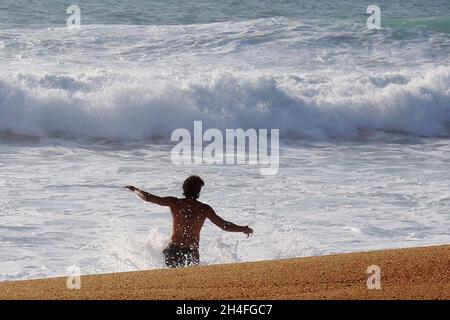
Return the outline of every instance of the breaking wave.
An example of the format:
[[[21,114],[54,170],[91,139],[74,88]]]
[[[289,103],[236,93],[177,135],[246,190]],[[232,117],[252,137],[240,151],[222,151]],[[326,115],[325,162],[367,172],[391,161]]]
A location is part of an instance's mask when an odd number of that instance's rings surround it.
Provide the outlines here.
[[[160,78],[122,79],[111,81],[102,76],[59,76],[48,74],[39,76],[21,74],[12,79],[0,78],[0,132],[41,137],[61,136],[75,138],[128,139],[146,139],[154,137],[170,137],[170,133],[177,128],[192,128],[194,120],[204,120],[204,127],[231,128],[279,128],[281,136],[292,136],[306,139],[339,138],[351,138],[377,131],[400,132],[404,134],[432,137],[449,135],[450,111],[450,67],[440,67],[424,73],[383,73],[367,75],[355,74],[331,78],[311,75],[293,75],[275,76],[265,75],[251,76],[235,75],[223,72],[181,81]]]

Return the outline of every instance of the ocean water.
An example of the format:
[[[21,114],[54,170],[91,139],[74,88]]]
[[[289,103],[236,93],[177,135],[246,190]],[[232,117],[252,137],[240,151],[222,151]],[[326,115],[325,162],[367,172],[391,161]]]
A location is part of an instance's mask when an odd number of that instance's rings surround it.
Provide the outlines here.
[[[221,216],[239,224],[248,224],[256,230],[253,237],[223,232],[207,222],[202,234],[200,255],[203,264],[226,263],[450,243],[450,1],[442,0],[428,2],[415,0],[377,1],[382,13],[382,30],[366,29],[366,8],[375,2],[354,0],[326,1],[184,1],[43,1],[3,0],[0,4],[0,280],[20,279],[64,275],[68,266],[77,265],[83,274],[163,268],[162,250],[170,237],[171,219],[166,209],[142,202],[120,186],[133,184],[160,195],[180,195],[180,183],[190,174],[200,174],[206,182],[201,199],[212,205]],[[280,129],[280,170],[276,176],[261,176],[258,167],[246,165],[176,165],[172,163],[170,134],[177,128],[192,129],[194,120],[202,120],[205,128]],[[81,6],[81,29],[65,29],[68,5]]]

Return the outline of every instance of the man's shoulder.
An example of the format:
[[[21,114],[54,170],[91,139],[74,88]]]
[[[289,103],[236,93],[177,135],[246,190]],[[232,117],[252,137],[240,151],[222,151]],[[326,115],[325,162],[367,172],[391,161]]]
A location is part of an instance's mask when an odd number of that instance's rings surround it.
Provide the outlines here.
[[[180,199],[176,197],[170,196],[165,197],[163,198],[172,205],[175,205],[179,203],[181,199]]]
[[[165,197],[164,198],[164,199],[174,201],[178,201],[182,199],[172,196],[167,196]]]
[[[207,211],[213,211],[213,208],[209,205],[200,201],[197,200],[198,203],[202,210]]]

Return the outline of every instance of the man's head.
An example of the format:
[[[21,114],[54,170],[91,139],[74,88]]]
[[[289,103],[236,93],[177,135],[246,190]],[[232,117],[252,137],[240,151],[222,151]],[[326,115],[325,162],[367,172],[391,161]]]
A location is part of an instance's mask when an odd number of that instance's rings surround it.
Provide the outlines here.
[[[198,176],[194,175],[189,177],[184,181],[183,186],[183,193],[185,197],[192,198],[199,198],[199,196],[201,189],[204,185],[204,181]]]

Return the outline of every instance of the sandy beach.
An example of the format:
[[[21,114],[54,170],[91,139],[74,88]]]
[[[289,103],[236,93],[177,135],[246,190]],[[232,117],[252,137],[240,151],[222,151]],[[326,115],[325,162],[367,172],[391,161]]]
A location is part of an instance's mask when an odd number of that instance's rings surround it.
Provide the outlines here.
[[[441,246],[379,251],[259,262],[194,267],[170,270],[170,269],[82,276],[80,290],[66,288],[66,278],[60,278],[7,282],[0,283],[0,299],[450,299],[450,245]],[[376,265],[381,268],[381,289],[367,289],[367,266]]]

